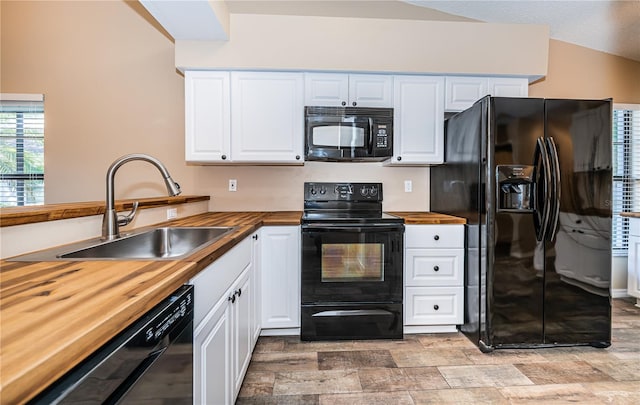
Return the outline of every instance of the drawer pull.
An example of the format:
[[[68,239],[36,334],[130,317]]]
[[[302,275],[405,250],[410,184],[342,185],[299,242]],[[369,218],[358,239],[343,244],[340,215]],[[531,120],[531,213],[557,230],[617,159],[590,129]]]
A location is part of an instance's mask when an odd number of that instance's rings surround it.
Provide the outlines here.
[[[439,235],[435,235],[434,237],[434,241],[435,239],[436,241],[440,239]]]
[[[231,301],[231,303],[235,303],[236,297],[234,293],[233,295],[232,295],[228,297],[228,301]]]
[[[439,305],[435,304],[433,308],[435,309],[433,310],[437,310],[435,311],[439,310]]]
[[[234,293],[238,296],[241,296],[242,292],[241,288],[240,288]]]
[[[436,272],[440,271],[439,270],[439,266],[435,265],[437,266],[434,266],[433,270]]]

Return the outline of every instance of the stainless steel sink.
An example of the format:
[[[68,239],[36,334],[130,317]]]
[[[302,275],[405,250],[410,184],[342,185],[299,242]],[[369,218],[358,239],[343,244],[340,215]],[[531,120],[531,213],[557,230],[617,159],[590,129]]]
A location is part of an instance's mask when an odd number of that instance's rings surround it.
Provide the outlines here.
[[[235,229],[234,227],[161,227],[128,235],[109,241],[92,240],[16,257],[8,260],[25,261],[82,260],[176,260],[192,254],[219,239]]]

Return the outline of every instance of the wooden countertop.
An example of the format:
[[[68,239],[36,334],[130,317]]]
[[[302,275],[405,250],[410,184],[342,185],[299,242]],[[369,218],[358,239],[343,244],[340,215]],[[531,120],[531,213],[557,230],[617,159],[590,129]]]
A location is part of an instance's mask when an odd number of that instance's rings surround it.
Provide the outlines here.
[[[0,261],[0,404],[24,403],[44,389],[151,308],[261,226],[300,224],[301,211],[282,212],[218,212],[201,214],[155,225],[186,226],[236,226],[237,230],[181,261],[84,261],[22,262]],[[407,224],[438,224],[465,223],[464,219],[441,214],[425,212],[390,212],[403,218]]]
[[[427,225],[428,224],[466,224],[466,219],[449,215],[432,212],[387,212],[390,214],[398,216],[403,218],[406,224],[410,225],[417,224]]]
[[[105,201],[88,201],[81,202],[38,205],[18,207],[3,207],[0,211],[0,227],[11,226],[50,221],[104,214],[105,208]],[[139,209],[151,208],[163,206],[211,200],[209,196],[180,195],[173,197],[158,197],[148,198],[119,200],[115,202],[115,207],[118,211],[131,210],[134,201],[139,202]]]
[[[640,218],[640,212],[621,212],[620,215],[624,217],[635,218]]]
[[[165,223],[172,226],[238,226],[235,231],[184,260],[176,261],[90,261],[22,262],[0,261],[0,365],[1,369],[0,404],[24,403],[48,386],[70,369],[183,284],[262,225],[296,225],[300,223],[301,212],[241,212],[227,213],[221,212],[202,214]]]

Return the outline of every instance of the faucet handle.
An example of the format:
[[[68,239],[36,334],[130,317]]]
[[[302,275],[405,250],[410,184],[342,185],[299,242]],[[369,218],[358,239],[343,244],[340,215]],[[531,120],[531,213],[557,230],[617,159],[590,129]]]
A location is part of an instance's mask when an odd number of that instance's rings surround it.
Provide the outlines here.
[[[134,218],[137,212],[138,207],[139,203],[140,202],[136,201],[133,204],[133,208],[131,212],[125,216],[123,215],[118,215],[117,219],[118,221],[118,225],[121,226],[125,226],[129,224]]]

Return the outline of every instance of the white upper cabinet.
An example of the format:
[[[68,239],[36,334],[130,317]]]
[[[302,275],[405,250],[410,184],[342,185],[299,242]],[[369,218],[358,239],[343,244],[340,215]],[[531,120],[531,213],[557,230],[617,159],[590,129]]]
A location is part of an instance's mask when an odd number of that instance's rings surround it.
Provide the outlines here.
[[[523,78],[479,77],[455,76],[450,76],[446,78],[446,88],[445,111],[461,111],[468,108],[479,99],[487,95],[503,97],[528,97],[528,80]]]
[[[220,161],[230,153],[230,72],[204,71],[185,71],[185,160],[192,162],[203,162]]]
[[[437,76],[395,76],[393,85],[394,97],[394,154],[388,164],[399,165],[437,164],[443,162],[444,158],[443,126],[444,120],[444,78]]]
[[[305,73],[305,106],[336,106],[359,107],[383,107],[388,108],[393,107],[393,75],[355,74],[312,73]]]
[[[302,73],[268,72],[232,72],[206,71],[186,71],[185,76],[185,153],[187,161],[205,163],[289,163],[302,164],[303,158],[304,105],[303,100],[304,85]]]
[[[303,163],[304,109],[303,98],[303,73],[271,72],[231,72],[231,134],[232,160],[239,162]]]

